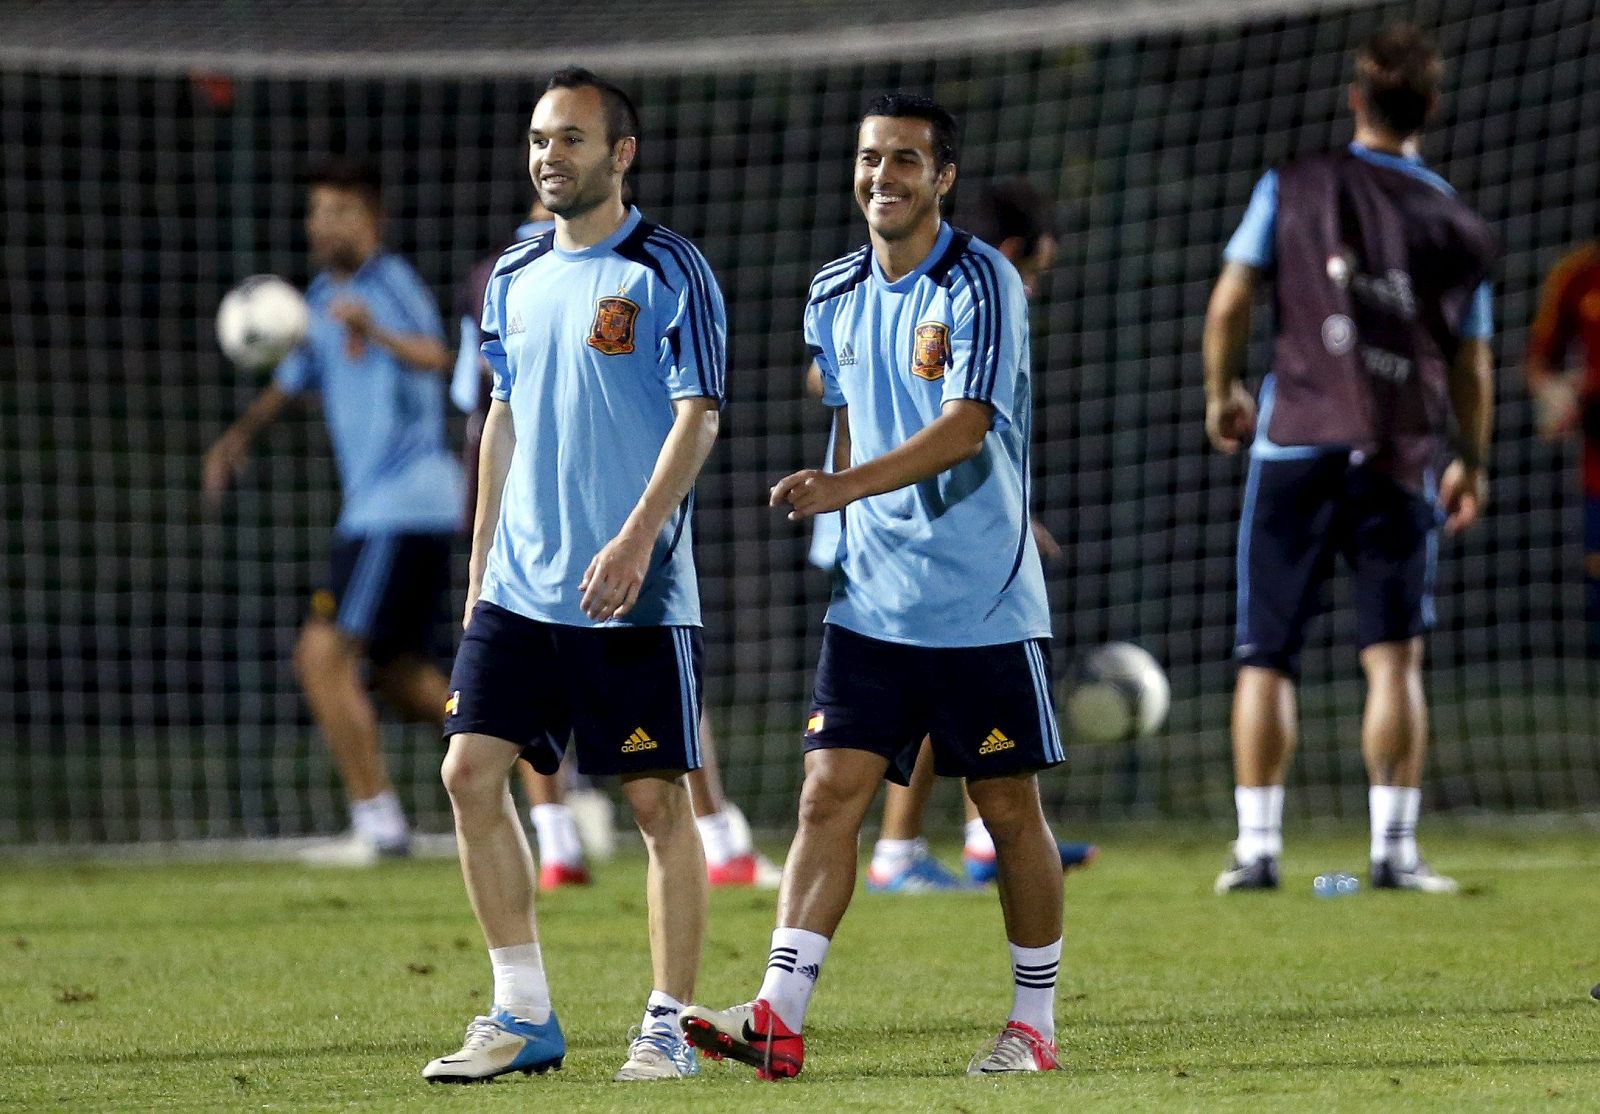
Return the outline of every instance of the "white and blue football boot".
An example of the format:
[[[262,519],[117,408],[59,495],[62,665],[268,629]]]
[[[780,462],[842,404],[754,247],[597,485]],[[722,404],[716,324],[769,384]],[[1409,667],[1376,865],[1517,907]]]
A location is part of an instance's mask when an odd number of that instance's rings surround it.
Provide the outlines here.
[[[433,1060],[422,1071],[423,1078],[430,1083],[468,1083],[484,1081],[509,1073],[538,1074],[561,1068],[566,1050],[566,1042],[554,1011],[546,1022],[537,1024],[496,1007],[489,1016],[478,1016],[468,1025],[463,1047],[451,1055]]]
[[[635,1029],[630,1034],[629,1058],[613,1077],[613,1081],[640,1081],[694,1077],[699,1074],[699,1066],[695,1050],[679,1032],[661,1028]]]

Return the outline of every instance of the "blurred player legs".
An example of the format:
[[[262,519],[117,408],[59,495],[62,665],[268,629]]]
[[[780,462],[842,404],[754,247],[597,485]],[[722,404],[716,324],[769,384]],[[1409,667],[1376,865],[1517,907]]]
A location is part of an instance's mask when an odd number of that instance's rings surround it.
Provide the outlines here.
[[[446,687],[443,675],[429,660],[432,628],[448,585],[448,539],[459,527],[453,507],[462,478],[443,446],[443,386],[438,373],[451,366],[433,296],[409,265],[382,248],[383,206],[376,173],[363,163],[328,159],[311,172],[305,227],[312,253],[322,269],[306,294],[311,324],[305,341],[276,366],[272,382],[211,447],[202,468],[204,494],[217,505],[247,458],[254,438],[299,394],[319,391],[339,468],[344,502],[330,550],[330,579],[315,595],[293,656],[297,678],[338,770],[351,809],[350,836],[310,848],[306,860],[323,865],[362,866],[409,851],[409,829],[379,749],[378,713],[369,693],[369,683],[411,722],[438,722],[443,713]],[[373,434],[388,430],[399,450]]]

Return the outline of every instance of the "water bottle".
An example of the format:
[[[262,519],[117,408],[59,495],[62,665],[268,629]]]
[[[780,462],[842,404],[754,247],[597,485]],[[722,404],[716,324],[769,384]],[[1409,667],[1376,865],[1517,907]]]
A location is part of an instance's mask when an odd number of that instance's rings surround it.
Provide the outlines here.
[[[1349,896],[1359,892],[1360,882],[1355,876],[1342,872],[1320,874],[1315,877],[1313,884],[1314,893],[1320,898],[1331,898]]]

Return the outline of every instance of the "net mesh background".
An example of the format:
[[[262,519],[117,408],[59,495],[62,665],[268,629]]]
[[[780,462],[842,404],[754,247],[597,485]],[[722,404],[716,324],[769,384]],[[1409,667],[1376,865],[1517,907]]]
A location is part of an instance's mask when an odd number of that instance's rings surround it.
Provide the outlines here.
[[[1439,631],[1428,642],[1434,742],[1425,786],[1430,809],[1575,809],[1600,798],[1594,671],[1583,652],[1581,512],[1574,447],[1538,443],[1516,369],[1541,276],[1569,246],[1594,234],[1600,194],[1600,28],[1591,3],[1438,1],[1405,6],[1322,6],[1242,23],[1215,20],[1156,33],[972,52],[955,41],[924,56],[835,63],[813,56],[699,72],[626,74],[645,118],[636,196],[648,216],[696,240],[720,278],[729,304],[731,409],[699,490],[696,530],[707,621],[706,691],[729,792],[760,826],[792,823],[802,727],[828,579],[803,563],[808,536],[763,505],[772,479],[822,458],[827,414],[803,394],[800,312],[810,274],[865,238],[848,191],[854,119],[870,94],[893,87],[932,92],[963,120],[962,193],[998,174],[1026,174],[1057,200],[1061,250],[1035,308],[1037,512],[1067,549],[1049,578],[1062,674],[1076,654],[1111,638],[1142,643],[1169,669],[1176,699],[1165,731],[1137,744],[1071,748],[1068,766],[1042,779],[1050,815],[1066,824],[1121,816],[1231,816],[1228,722],[1234,550],[1244,464],[1212,453],[1203,440],[1199,333],[1221,251],[1261,170],[1294,154],[1345,143],[1347,50],[1387,18],[1408,13],[1434,28],[1449,61],[1444,111],[1424,143],[1428,160],[1498,228],[1507,252],[1497,287],[1499,395],[1491,516],[1475,532],[1442,548]],[[4,209],[0,306],[0,490],[5,593],[0,624],[0,842],[125,841],[329,832],[346,822],[339,792],[295,685],[290,658],[297,627],[322,574],[339,497],[326,435],[313,407],[267,432],[221,513],[206,512],[198,495],[202,452],[263,384],[227,366],[212,337],[214,307],[233,282],[257,272],[310,279],[302,222],[304,165],[329,150],[371,154],[386,180],[389,244],[413,262],[448,308],[456,281],[508,234],[529,200],[522,136],[542,75],[221,77],[34,59],[13,49],[0,60],[0,180]],[[1365,815],[1365,780],[1358,747],[1362,693],[1347,595],[1338,587],[1306,653],[1301,750],[1290,773],[1290,815]],[[419,828],[449,830],[433,731],[385,727],[390,768]],[[1259,306],[1251,378],[1264,370],[1266,305]]]

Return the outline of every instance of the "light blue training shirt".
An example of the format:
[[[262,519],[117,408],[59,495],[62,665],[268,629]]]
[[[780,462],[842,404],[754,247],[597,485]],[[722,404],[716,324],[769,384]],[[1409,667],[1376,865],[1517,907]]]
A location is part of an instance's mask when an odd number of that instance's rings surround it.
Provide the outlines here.
[[[699,397],[724,400],[727,326],[722,295],[706,261],[687,239],[644,220],[632,207],[622,225],[603,241],[576,251],[563,250],[550,230],[505,252],[489,281],[483,315],[483,353],[493,372],[492,398],[509,403],[517,440],[480,598],[532,619],[574,626],[700,625],[699,595],[692,553],[691,498],[675,511],[658,537],[639,599],[627,616],[598,625],[581,612],[579,584],[591,560],[620,530],[648,483],[674,419],[674,400]]]
[[[921,483],[854,502],[844,509],[834,594],[825,621],[880,640],[931,647],[982,646],[1052,636],[1042,569],[1029,524],[1031,407],[1031,364],[1027,301],[1020,276],[1000,251],[943,223],[932,251],[913,271],[893,283],[887,280],[868,245],[825,266],[812,281],[804,317],[806,342],[823,375],[825,404],[848,407],[852,466],[887,454],[936,419],[950,400],[971,399],[993,407],[992,425],[977,456]]]
[[[467,295],[472,298],[471,313],[464,312],[469,307],[463,306],[459,324],[459,344],[450,387],[450,398],[460,411],[470,414],[480,406],[481,370],[483,360],[481,345],[483,339],[481,317],[483,294],[482,289]],[[554,221],[530,221],[519,224],[510,241],[514,246],[554,227]],[[481,275],[482,270],[475,270],[474,277]]]
[[[401,533],[454,533],[458,531],[465,483],[461,467],[446,444],[444,376],[410,366],[371,340],[357,341],[329,312],[334,303],[346,299],[363,302],[378,325],[389,332],[445,338],[435,298],[413,269],[396,255],[379,250],[344,280],[324,271],[313,280],[305,296],[311,313],[307,339],[281,362],[274,373],[274,384],[290,395],[319,390],[342,486],[343,504],[336,530],[343,537]]]

